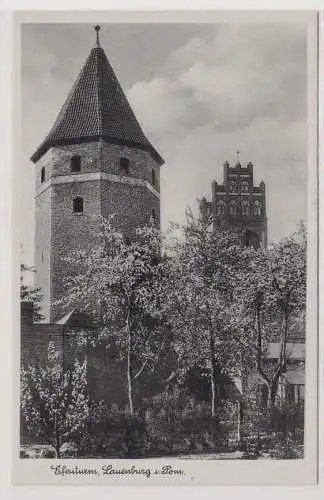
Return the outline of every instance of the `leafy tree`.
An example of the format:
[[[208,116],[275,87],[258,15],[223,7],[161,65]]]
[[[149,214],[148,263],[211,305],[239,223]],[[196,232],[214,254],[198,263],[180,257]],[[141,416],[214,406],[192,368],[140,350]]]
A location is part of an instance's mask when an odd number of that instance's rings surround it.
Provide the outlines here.
[[[251,250],[251,255],[246,259],[243,271],[239,276],[236,289],[235,300],[238,322],[245,331],[249,330],[251,334],[249,345],[254,358],[258,372],[266,384],[268,393],[268,406],[274,406],[280,378],[286,371],[289,354],[287,347],[290,332],[299,324],[303,324],[306,305],[306,238],[305,229],[302,225],[296,233],[267,249]],[[269,342],[276,342],[280,345],[278,358],[271,366],[267,357]]]
[[[83,433],[89,414],[89,398],[87,390],[86,371],[86,360],[82,363],[76,360],[73,367],[68,370],[64,370],[58,353],[53,342],[49,342],[47,362],[45,367],[30,366],[21,370],[21,411],[28,430],[35,435],[45,439],[55,447],[58,455],[62,444],[70,439],[75,439]]]
[[[68,285],[69,292],[66,300],[67,304],[82,303],[84,308],[96,320],[101,332],[97,340],[104,340],[107,346],[112,345],[117,347],[119,359],[126,360],[126,373],[130,416],[134,414],[134,402],[133,389],[134,383],[149,369],[153,371],[165,343],[160,294],[161,290],[163,263],[161,256],[161,238],[159,230],[153,226],[137,229],[135,238],[130,242],[114,229],[113,218],[106,219],[102,218],[98,245],[86,253],[73,254],[72,261],[79,269],[79,273],[70,279]]]
[[[26,265],[21,263],[20,268],[21,273],[20,280],[20,300],[23,302],[30,302],[34,305],[33,321],[38,322],[43,321],[44,317],[41,312],[41,302],[42,298],[41,289],[38,287],[29,286],[24,283],[24,273],[29,272],[35,272],[35,268]]]
[[[199,368],[208,371],[211,391],[210,400],[211,415],[215,417],[217,400],[221,395],[221,383],[222,375],[239,375],[242,357],[244,353],[244,342],[241,346],[236,340],[237,329],[232,331],[233,317],[236,313],[232,302],[237,273],[241,266],[241,255],[244,250],[241,244],[241,233],[220,227],[211,228],[210,221],[204,217],[195,218],[189,210],[186,224],[182,229],[182,237],[174,240],[169,252],[172,257],[168,262],[169,270],[165,275],[164,289],[168,289],[166,296],[168,311],[174,334],[174,347],[178,355],[177,379],[184,378],[191,369]]]

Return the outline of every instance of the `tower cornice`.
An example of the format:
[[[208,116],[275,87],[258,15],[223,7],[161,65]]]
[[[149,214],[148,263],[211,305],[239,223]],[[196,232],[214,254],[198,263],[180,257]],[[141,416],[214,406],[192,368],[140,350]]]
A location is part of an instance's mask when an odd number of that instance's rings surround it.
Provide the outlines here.
[[[42,184],[36,191],[35,198],[39,196],[50,187],[54,185],[77,183],[96,181],[107,181],[141,187],[148,189],[156,198],[160,199],[160,194],[147,180],[141,179],[131,177],[115,175],[102,172],[96,172],[92,173],[84,173],[71,175],[67,175],[52,177]]]

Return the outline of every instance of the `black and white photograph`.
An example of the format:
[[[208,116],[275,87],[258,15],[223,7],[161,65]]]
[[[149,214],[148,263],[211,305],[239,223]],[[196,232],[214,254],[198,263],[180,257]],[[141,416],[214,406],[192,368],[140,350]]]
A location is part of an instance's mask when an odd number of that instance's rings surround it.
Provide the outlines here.
[[[19,22],[18,64],[20,68],[19,235],[20,271],[19,399],[17,460],[21,468],[44,462],[53,481],[60,478],[100,481],[195,481],[192,466],[209,468],[209,485],[220,466],[249,467],[250,482],[257,481],[260,467],[299,467],[300,478],[290,477],[290,483],[303,481],[303,464],[310,464],[316,437],[316,355],[317,330],[316,143],[316,13],[266,13],[262,16],[234,13],[225,16],[166,20],[114,19],[94,13],[90,18]],[[278,482],[289,482],[288,474],[278,474]]]

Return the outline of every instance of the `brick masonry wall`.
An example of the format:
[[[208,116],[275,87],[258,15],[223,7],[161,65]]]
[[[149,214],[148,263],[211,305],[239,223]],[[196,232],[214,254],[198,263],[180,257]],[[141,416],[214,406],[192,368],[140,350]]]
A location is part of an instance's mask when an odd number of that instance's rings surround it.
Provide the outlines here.
[[[36,186],[37,190],[41,184],[41,168],[45,166],[45,181],[52,177],[63,176],[69,175],[73,176],[79,173],[86,173],[103,172],[116,175],[120,174],[119,160],[123,157],[130,159],[128,177],[146,180],[152,184],[152,169],[154,169],[156,182],[154,187],[159,192],[160,176],[160,167],[148,152],[137,148],[107,143],[106,141],[98,141],[81,144],[52,147],[37,164]],[[81,158],[81,172],[75,173],[71,173],[70,168],[70,160],[73,155],[79,155]]]
[[[30,365],[35,366],[44,366],[46,362],[49,342],[53,341],[58,352],[63,355],[63,344],[64,340],[63,335],[63,325],[43,324],[34,324],[30,325],[22,324],[21,329],[21,362],[22,366],[26,366]]]
[[[133,237],[136,228],[148,224],[150,219],[153,207],[155,209],[159,223],[159,200],[144,187],[128,185],[107,181],[103,181],[101,185],[102,187],[102,214],[105,218],[112,214],[115,214],[115,226],[119,229],[128,237]]]
[[[45,170],[45,182],[52,177],[53,173],[53,149],[50,149],[37,163],[35,166],[36,172],[35,183],[36,191],[41,185],[41,170],[44,166]]]
[[[80,250],[88,250],[96,244],[96,234],[98,234],[98,222],[95,217],[100,215],[101,211],[101,186],[100,181],[71,183],[52,186],[53,192],[52,229],[52,251],[51,274],[51,312],[50,321],[55,321],[59,319],[72,307],[65,307],[60,305],[56,305],[55,301],[62,299],[67,292],[67,289],[64,283],[64,279],[78,272],[78,268],[71,263],[66,261],[65,259],[73,256],[73,252]],[[73,213],[73,199],[79,196],[83,198],[83,213]],[[74,307],[80,305],[74,303]]]
[[[149,222],[153,209],[155,210],[156,222],[160,223],[160,202],[158,197],[145,186],[124,182],[119,167],[119,158],[124,157],[131,159],[127,177],[149,182],[152,186],[152,168],[155,172],[155,190],[159,190],[159,166],[148,152],[135,148],[111,144],[102,141],[52,148],[36,165],[36,187],[40,190],[36,197],[36,259],[37,283],[41,288],[44,296],[43,307],[47,321],[55,322],[66,313],[69,309],[53,303],[62,298],[67,291],[62,280],[78,270],[64,260],[76,250],[87,250],[95,244],[95,236],[98,230],[97,222],[93,216],[100,215],[107,217],[112,214],[116,214],[116,227],[130,237],[134,234],[134,229]],[[101,173],[119,175],[118,182],[107,180],[81,180],[82,174]],[[81,158],[81,171],[75,174],[70,172],[70,158],[77,153]],[[73,197],[83,197],[84,209],[83,214],[73,214]],[[50,178],[59,180],[59,176],[67,176],[73,181],[49,185]],[[45,165],[45,183],[41,184],[41,169]],[[73,304],[78,306],[83,304]]]
[[[52,218],[52,192],[50,188],[36,197],[36,213],[35,236],[36,243],[35,246],[35,268],[36,272],[34,278],[35,285],[41,288],[41,292],[43,297],[42,302],[42,312],[49,321],[51,293],[51,270]]]
[[[65,368],[69,368],[74,365],[75,359],[83,360],[85,352],[76,348],[76,337],[83,334],[80,330],[55,324],[28,324],[22,321],[21,330],[21,366],[46,366],[48,346],[49,342],[53,341],[56,349],[61,355],[61,360]],[[90,398],[95,401],[104,401],[108,406],[115,404],[122,408],[128,405],[127,372],[127,365],[126,360],[120,362],[116,357],[116,353],[108,351],[104,344],[99,345],[95,348],[90,346],[86,349],[87,367],[87,379]],[[162,356],[155,372],[148,371],[143,373],[133,386],[134,405],[139,408],[143,398],[150,400],[155,395],[164,390],[164,383],[174,368],[172,356]]]
[[[134,178],[142,179],[147,181],[152,184],[152,169],[154,169],[155,173],[156,182],[154,186],[157,191],[159,191],[160,179],[160,167],[155,161],[149,153],[143,150],[135,148],[131,148],[126,146],[111,145],[106,142],[102,142],[101,147],[101,170],[104,172],[119,175],[120,172],[119,163],[120,158],[124,157],[130,160],[128,176]]]

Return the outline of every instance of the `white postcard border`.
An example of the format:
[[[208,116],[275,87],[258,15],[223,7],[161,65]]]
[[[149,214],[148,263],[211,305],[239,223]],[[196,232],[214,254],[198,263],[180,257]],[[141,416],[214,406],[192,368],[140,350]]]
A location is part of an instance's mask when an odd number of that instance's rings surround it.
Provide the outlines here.
[[[176,470],[180,468],[186,470],[186,476],[163,477],[153,478],[113,476],[113,479],[102,476],[96,478],[77,476],[67,478],[53,475],[50,465],[54,462],[48,459],[34,461],[18,459],[19,427],[17,405],[19,401],[18,393],[19,375],[19,315],[18,299],[19,272],[15,269],[13,277],[16,283],[13,322],[15,338],[14,342],[15,394],[13,413],[16,419],[14,427],[16,451],[13,461],[13,479],[15,484],[112,484],[152,484],[246,485],[284,485],[315,484],[317,476],[317,315],[317,240],[318,236],[317,225],[317,133],[317,103],[315,98],[317,83],[317,54],[316,48],[317,26],[315,13],[251,12],[238,13],[184,12],[153,12],[121,13],[116,11],[99,13],[87,12],[32,12],[15,14],[15,92],[15,130],[19,129],[20,119],[20,87],[19,24],[23,22],[84,22],[88,23],[101,22],[218,22],[232,21],[236,15],[239,22],[295,22],[307,20],[309,33],[308,56],[308,109],[309,143],[308,172],[308,229],[309,241],[308,266],[308,313],[306,351],[306,391],[305,456],[304,460],[280,461],[255,461],[169,460],[80,460],[56,460],[54,464],[65,463],[69,465],[76,464],[79,468],[99,466],[107,463],[125,467],[135,463],[137,468],[145,468],[149,462],[153,469],[157,463],[172,464]],[[19,263],[19,207],[14,206],[14,260]],[[22,159],[15,153],[13,173],[14,200],[19,192],[19,168]],[[15,132],[15,144],[20,143]]]

